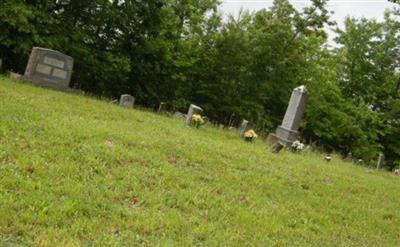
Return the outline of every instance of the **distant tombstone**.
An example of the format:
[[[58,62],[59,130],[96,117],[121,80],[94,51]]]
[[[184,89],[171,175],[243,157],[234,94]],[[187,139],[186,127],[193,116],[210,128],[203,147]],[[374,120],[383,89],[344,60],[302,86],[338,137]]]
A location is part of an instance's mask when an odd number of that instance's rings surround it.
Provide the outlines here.
[[[167,109],[167,104],[165,102],[161,102],[159,105],[158,111],[156,112],[160,113],[165,112]]]
[[[232,126],[233,127],[229,127],[228,130],[233,131],[237,131],[237,128],[236,128]]]
[[[230,117],[228,126],[230,127],[234,127],[233,126],[234,121],[235,113],[232,113]]]
[[[243,137],[246,132],[247,131],[251,129],[253,129],[253,124],[247,120],[243,119],[243,120],[240,126],[239,131],[240,136],[242,136]]]
[[[384,168],[385,159],[385,155],[382,153],[380,153],[379,156],[377,164],[377,169],[379,170]]]
[[[27,66],[25,71],[24,78],[36,84],[43,86],[64,90],[68,90],[71,77],[73,69],[73,58],[57,51],[52,50],[38,47],[34,47],[31,52]]]
[[[17,73],[11,72],[10,73],[10,79],[14,81],[20,81],[22,79],[22,75]]]
[[[191,104],[189,107],[188,112],[186,116],[185,123],[187,125],[191,125],[192,123],[192,116],[195,114],[200,114],[200,116],[203,112],[203,109],[198,106]]]
[[[125,107],[129,108],[133,108],[134,107],[135,99],[134,97],[128,94],[124,94],[120,96],[120,100],[119,105]]]
[[[281,125],[277,128],[276,135],[281,143],[286,146],[290,146],[292,142],[296,141],[299,136],[298,129],[300,125],[301,119],[307,102],[308,96],[308,91],[304,85],[294,89],[291,96],[287,110]]]
[[[180,112],[175,112],[173,116],[177,118],[186,119],[186,114],[184,114]]]

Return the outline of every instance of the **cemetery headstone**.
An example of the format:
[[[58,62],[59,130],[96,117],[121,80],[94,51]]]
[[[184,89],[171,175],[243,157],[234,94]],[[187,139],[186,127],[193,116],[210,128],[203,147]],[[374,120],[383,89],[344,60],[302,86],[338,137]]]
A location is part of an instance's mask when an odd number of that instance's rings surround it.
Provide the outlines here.
[[[239,131],[240,136],[243,137],[246,132],[251,129],[253,129],[253,124],[247,120],[245,119],[244,118],[240,126]]]
[[[297,140],[299,136],[299,132],[298,131],[303,113],[307,102],[308,97],[308,93],[307,89],[304,85],[294,89],[291,96],[287,110],[281,125],[277,128],[276,135],[281,143],[286,146],[290,146],[293,142]]]
[[[17,73],[11,72],[10,73],[10,79],[14,81],[18,81],[22,79],[22,75]]]
[[[177,118],[186,119],[186,114],[184,114],[180,112],[175,112],[173,116]]]
[[[195,114],[199,114],[200,116],[203,112],[203,109],[198,106],[191,104],[189,107],[188,112],[186,116],[185,123],[187,125],[191,125],[192,123],[192,116]]]
[[[234,127],[233,126],[234,121],[235,113],[232,113],[230,117],[228,126],[230,127]]]
[[[120,100],[119,105],[123,107],[132,108],[134,107],[135,99],[134,97],[128,94],[124,94],[120,96]]]
[[[382,152],[381,154],[380,152],[377,164],[377,169],[379,170],[384,168],[385,160],[385,156]]]
[[[69,86],[73,69],[73,58],[57,51],[52,50],[38,47],[34,47],[31,52],[27,66],[25,71],[24,78],[38,85],[43,86],[49,87],[62,90],[69,90]]]
[[[161,102],[159,105],[158,111],[156,112],[160,113],[165,112],[167,109],[167,104],[165,102]]]

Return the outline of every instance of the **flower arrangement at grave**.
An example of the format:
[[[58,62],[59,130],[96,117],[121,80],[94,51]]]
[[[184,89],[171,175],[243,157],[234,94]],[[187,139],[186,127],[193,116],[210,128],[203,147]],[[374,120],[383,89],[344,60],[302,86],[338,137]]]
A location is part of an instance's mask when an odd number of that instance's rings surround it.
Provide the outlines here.
[[[258,136],[254,130],[253,129],[249,129],[251,130],[246,131],[243,136],[246,141],[250,141],[250,142],[255,140]]]
[[[194,126],[198,128],[203,124],[204,124],[204,118],[199,114],[193,114],[192,117],[192,122]]]
[[[297,140],[294,142],[293,142],[291,146],[292,150],[293,151],[298,152],[302,151],[305,147],[305,145],[299,141]]]

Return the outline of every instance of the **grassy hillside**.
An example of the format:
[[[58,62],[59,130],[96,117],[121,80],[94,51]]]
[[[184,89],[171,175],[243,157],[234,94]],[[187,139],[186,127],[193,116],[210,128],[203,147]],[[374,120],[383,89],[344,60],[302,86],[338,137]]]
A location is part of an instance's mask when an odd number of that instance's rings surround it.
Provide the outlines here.
[[[261,139],[254,143],[245,143],[238,138],[236,133],[210,128],[193,129],[184,126],[182,121],[142,111],[126,109],[97,100],[12,82],[0,76],[0,246],[189,246],[193,245],[204,246],[400,246],[400,179],[388,173],[371,170],[335,159],[329,164],[325,163],[320,155],[309,153],[294,154],[284,151],[277,155],[270,152]]]

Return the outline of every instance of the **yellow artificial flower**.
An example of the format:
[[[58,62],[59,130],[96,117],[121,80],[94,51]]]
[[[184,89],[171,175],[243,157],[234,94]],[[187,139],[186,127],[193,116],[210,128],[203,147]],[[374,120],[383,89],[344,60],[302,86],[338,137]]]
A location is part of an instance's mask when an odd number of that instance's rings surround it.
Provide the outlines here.
[[[204,120],[201,115],[197,114],[193,114],[192,117],[192,121],[199,124],[203,124],[204,122]]]
[[[253,129],[251,129],[249,130],[244,133],[244,137],[246,138],[250,138],[254,139],[258,137],[258,136]]]

